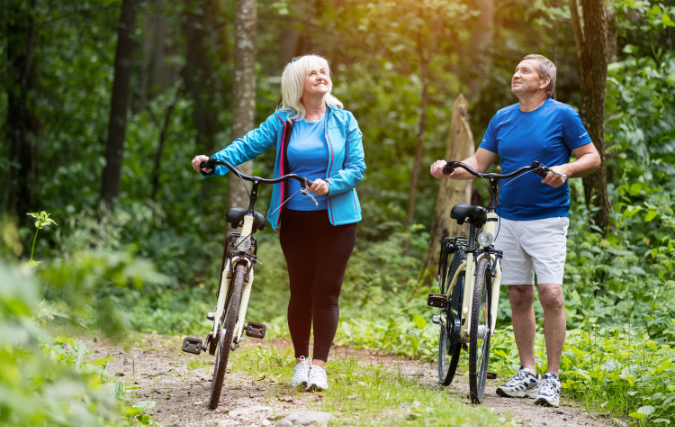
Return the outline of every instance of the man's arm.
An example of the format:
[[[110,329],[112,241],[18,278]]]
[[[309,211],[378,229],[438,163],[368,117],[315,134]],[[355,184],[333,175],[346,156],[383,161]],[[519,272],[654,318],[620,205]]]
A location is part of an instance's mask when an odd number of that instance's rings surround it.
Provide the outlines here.
[[[480,173],[485,173],[497,157],[497,154],[485,149],[479,147],[474,155],[462,161],[464,163],[471,167]],[[434,177],[439,179],[445,177],[460,180],[471,180],[476,178],[464,169],[460,167],[454,169],[450,175],[445,175],[443,172],[443,167],[448,163],[444,160],[439,160],[432,164],[430,171]]]
[[[593,143],[589,143],[572,150],[577,160],[563,165],[550,167],[550,169],[565,175],[567,177],[562,177],[553,173],[549,173],[541,182],[557,188],[563,184],[568,178],[581,177],[585,176],[600,166],[601,160],[598,152]]]

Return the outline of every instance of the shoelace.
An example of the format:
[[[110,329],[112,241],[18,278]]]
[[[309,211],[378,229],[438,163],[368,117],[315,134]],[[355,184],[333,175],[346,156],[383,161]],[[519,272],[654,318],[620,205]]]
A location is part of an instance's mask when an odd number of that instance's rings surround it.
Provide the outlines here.
[[[555,382],[556,381],[552,378],[546,378],[541,385],[539,389],[539,393],[546,396],[553,396],[555,393],[557,388]]]
[[[514,384],[520,384],[523,380],[528,378],[528,373],[524,371],[518,371],[506,384],[510,386]]]

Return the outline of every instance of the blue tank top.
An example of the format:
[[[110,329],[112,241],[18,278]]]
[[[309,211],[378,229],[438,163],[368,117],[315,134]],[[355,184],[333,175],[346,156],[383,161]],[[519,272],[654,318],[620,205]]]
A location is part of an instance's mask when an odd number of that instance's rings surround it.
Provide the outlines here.
[[[306,177],[313,181],[319,178],[325,180],[327,171],[329,153],[325,133],[325,119],[323,118],[316,122],[309,122],[303,119],[295,122],[287,150],[287,158],[290,168],[289,173]],[[310,211],[327,209],[327,196],[312,195],[318,203],[317,207],[309,197],[304,197],[301,193],[295,194],[302,187],[299,181],[289,180],[290,195],[294,195],[285,206],[291,210]]]

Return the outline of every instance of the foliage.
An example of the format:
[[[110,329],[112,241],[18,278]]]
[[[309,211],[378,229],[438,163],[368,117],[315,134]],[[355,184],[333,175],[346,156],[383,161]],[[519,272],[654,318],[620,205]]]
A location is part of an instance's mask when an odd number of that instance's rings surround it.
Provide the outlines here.
[[[35,226],[36,228],[32,246],[30,259],[26,263],[30,266],[36,266],[40,264],[40,262],[33,259],[35,244],[37,237],[38,231],[46,227],[47,225],[52,224],[58,225],[53,219],[49,218],[49,214],[44,211],[40,213],[28,213],[29,216],[36,218]]]

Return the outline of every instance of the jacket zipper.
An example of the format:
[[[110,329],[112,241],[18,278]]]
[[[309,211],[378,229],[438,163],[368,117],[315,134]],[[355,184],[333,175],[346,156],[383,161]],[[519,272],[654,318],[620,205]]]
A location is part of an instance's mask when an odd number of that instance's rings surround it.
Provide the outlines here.
[[[326,178],[329,179],[332,166],[333,162],[333,149],[332,142],[330,138],[328,130],[329,128],[328,124],[330,117],[331,110],[329,106],[327,113],[325,128],[325,133],[328,144],[331,151],[331,158],[330,160]],[[331,198],[327,194],[327,201],[329,206],[330,218],[331,225],[335,225],[335,222],[333,216]]]

